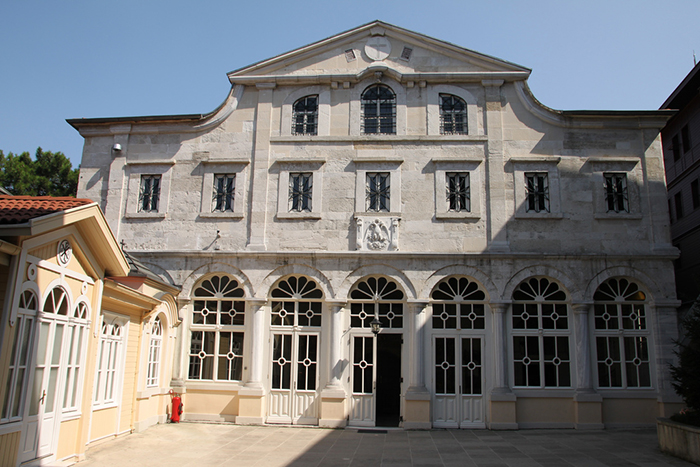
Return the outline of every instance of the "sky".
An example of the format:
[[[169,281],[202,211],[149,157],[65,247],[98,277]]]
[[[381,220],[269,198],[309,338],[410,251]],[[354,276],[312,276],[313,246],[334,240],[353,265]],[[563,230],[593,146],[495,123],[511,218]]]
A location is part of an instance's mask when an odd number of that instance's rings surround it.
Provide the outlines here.
[[[554,110],[627,110],[658,109],[692,68],[695,51],[700,58],[700,1],[696,0],[352,0],[239,1],[189,0],[45,0],[0,0],[0,148],[4,153],[43,150],[64,152],[76,168],[82,156],[83,138],[64,120],[78,118],[207,113],[222,103],[231,88],[226,73],[353,28],[377,19],[532,69],[528,83],[536,98]]]

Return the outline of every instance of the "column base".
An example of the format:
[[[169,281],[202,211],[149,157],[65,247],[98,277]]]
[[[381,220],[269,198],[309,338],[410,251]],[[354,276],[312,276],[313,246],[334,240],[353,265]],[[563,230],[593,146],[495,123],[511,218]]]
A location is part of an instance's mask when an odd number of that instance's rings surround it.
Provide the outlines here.
[[[412,387],[407,390],[404,399],[404,416],[403,429],[428,429],[432,428],[432,424],[430,414],[430,404],[431,396],[426,387]]]
[[[595,430],[604,429],[604,425],[602,419],[602,396],[592,390],[576,392],[573,399],[574,405],[574,428],[581,430]]]
[[[320,398],[320,417],[318,423],[320,427],[335,428],[344,428],[347,424],[346,401],[347,396],[342,386],[328,386],[321,391]]]
[[[517,421],[516,407],[517,397],[513,394],[503,388],[498,388],[490,394],[489,419],[488,427],[492,430],[517,430],[519,427]]]
[[[264,389],[256,387],[243,387],[238,391],[239,405],[238,417],[236,415],[236,423],[244,425],[260,425],[264,423],[265,410],[264,407]]]

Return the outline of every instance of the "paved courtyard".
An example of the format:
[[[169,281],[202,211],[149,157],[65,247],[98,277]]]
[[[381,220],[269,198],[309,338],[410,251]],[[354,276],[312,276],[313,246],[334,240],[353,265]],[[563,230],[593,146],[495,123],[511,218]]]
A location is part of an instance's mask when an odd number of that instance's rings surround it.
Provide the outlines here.
[[[566,430],[525,430],[517,431],[455,430],[412,431],[390,430],[383,433],[349,429],[339,430],[266,426],[242,426],[223,424],[181,423],[154,426],[141,433],[129,435],[88,449],[86,460],[79,463],[75,467],[102,466],[287,466],[296,467],[327,466],[468,466],[491,467],[577,466],[581,467],[608,466],[693,466],[681,460],[659,452],[655,429],[586,431]]]

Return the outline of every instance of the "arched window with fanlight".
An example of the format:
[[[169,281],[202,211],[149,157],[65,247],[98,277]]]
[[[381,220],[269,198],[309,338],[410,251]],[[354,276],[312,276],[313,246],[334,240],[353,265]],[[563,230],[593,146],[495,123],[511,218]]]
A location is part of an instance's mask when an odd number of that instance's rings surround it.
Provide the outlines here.
[[[63,412],[79,411],[82,393],[82,383],[84,379],[83,369],[90,318],[90,309],[89,302],[83,299],[76,304],[69,319],[68,326],[66,330],[68,343],[65,373],[66,377],[64,385]]]
[[[367,87],[361,96],[362,114],[361,122],[362,122],[361,132],[365,134],[396,134],[396,96],[392,89],[385,85],[381,84],[377,84]]]
[[[625,278],[611,278],[602,283],[594,293],[594,325],[598,384],[599,388],[648,388],[652,386],[651,377],[651,355],[646,294],[636,282]]]
[[[150,331],[150,338],[148,356],[146,387],[157,387],[159,383],[160,362],[163,339],[163,326],[160,317],[157,317],[152,323]]]
[[[226,275],[215,275],[204,280],[194,288],[193,299],[193,308],[190,327],[190,344],[188,378],[192,380],[236,381],[242,380],[244,337],[245,311],[244,291],[237,280]]]
[[[570,319],[567,292],[556,282],[546,277],[533,277],[520,283],[513,293],[512,316],[513,371],[514,375],[513,383],[515,387],[550,388],[571,386]]]
[[[403,304],[405,297],[403,291],[399,288],[397,283],[384,277],[370,277],[357,283],[350,292],[351,306],[351,327],[371,329],[371,322],[376,316],[379,320],[383,328],[403,328]]]

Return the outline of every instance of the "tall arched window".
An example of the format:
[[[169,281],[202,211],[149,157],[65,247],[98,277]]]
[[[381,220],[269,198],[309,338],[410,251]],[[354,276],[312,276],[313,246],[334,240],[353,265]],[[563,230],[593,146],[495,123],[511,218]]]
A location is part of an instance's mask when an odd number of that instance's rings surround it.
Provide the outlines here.
[[[362,133],[367,134],[396,134],[396,97],[393,91],[387,86],[381,84],[377,84],[369,87],[363,92],[361,100],[362,106]]]
[[[36,295],[30,290],[25,290],[20,296],[17,318],[14,328],[13,339],[14,343],[9,363],[8,375],[2,414],[0,418],[3,422],[7,421],[20,420],[23,412],[22,408],[27,390],[29,372],[28,367],[32,351],[32,332],[38,308],[38,301]]]
[[[292,134],[299,135],[307,134],[310,135],[317,135],[318,119],[318,95],[304,96],[293,104],[293,111]]]
[[[159,383],[160,362],[163,337],[163,328],[160,316],[154,320],[154,321],[151,327],[147,372],[147,387],[156,387]]]
[[[518,285],[513,294],[512,319],[514,386],[527,387],[571,387],[571,363],[569,343],[569,318],[566,292],[556,283],[547,278],[531,278]]]
[[[649,329],[647,324],[646,295],[637,283],[623,278],[611,278],[602,283],[594,293],[594,329],[596,341],[596,354],[598,378],[598,386],[602,388],[628,388],[651,387]]]
[[[370,322],[377,316],[383,328],[403,328],[403,308],[404,294],[395,282],[383,277],[371,277],[357,283],[350,293],[351,302],[351,327],[360,328],[371,328]]]
[[[74,308],[72,315],[69,320],[67,331],[67,341],[69,346],[65,372],[66,376],[63,403],[63,411],[78,411],[80,404],[82,392],[83,370],[85,349],[87,344],[87,338],[89,325],[90,313],[89,304],[85,301],[79,301]]]
[[[471,281],[465,277],[451,277],[440,281],[431,293],[431,299],[433,313],[432,322],[433,329],[484,329],[485,323],[484,301],[486,297],[484,292],[479,287],[477,283]]]
[[[198,380],[218,380],[222,381],[241,380],[242,372],[245,314],[244,291],[236,280],[225,275],[216,275],[201,282],[194,290],[193,311],[192,318],[188,378]]]
[[[464,100],[452,94],[440,94],[440,130],[441,134],[468,134],[467,121],[467,106]]]

